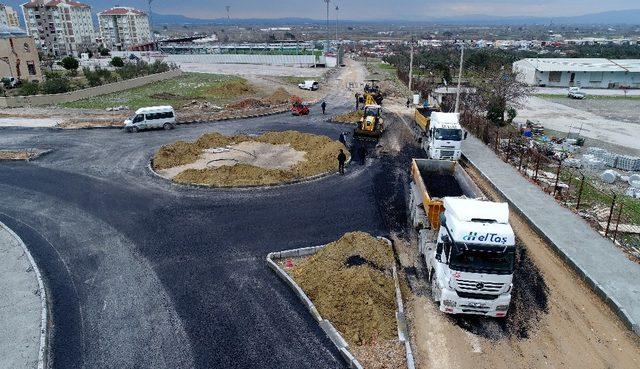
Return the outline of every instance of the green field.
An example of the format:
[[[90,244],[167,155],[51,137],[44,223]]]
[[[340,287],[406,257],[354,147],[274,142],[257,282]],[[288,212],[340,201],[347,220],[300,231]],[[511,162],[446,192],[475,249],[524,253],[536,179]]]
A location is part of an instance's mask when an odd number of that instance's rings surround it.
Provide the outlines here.
[[[163,105],[169,105],[178,108],[194,100],[207,101],[221,106],[246,95],[252,94],[254,90],[245,79],[233,76],[195,73],[186,73],[178,77],[146,85],[128,90],[87,99],[61,104],[62,106],[72,108],[105,109],[111,107],[123,105],[128,106],[131,110],[146,106]]]

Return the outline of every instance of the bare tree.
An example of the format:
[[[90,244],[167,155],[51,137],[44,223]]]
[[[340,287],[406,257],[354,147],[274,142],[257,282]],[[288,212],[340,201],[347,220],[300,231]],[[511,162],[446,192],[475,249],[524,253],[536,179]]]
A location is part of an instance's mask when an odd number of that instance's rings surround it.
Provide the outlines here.
[[[533,93],[534,88],[517,80],[517,72],[506,70],[502,67],[499,68],[488,68],[481,71],[475,71],[471,79],[473,85],[476,89],[476,95],[467,105],[477,113],[484,112],[485,117],[494,124],[500,127],[504,126],[513,119],[515,112],[511,110],[522,106],[522,102]]]

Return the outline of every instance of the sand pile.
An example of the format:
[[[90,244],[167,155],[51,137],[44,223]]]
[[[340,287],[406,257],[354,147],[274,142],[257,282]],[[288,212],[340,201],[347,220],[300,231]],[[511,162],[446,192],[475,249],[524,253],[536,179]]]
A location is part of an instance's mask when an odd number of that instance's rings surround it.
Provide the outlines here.
[[[263,102],[267,103],[271,105],[277,105],[289,103],[290,99],[292,95],[285,90],[284,88],[280,87],[275,92],[268,96],[263,99]]]
[[[36,153],[31,151],[23,150],[0,150],[0,160],[27,160],[35,156]]]
[[[178,183],[207,185],[217,187],[255,186],[285,183],[328,172],[337,171],[337,156],[340,149],[344,149],[348,156],[348,151],[342,144],[327,137],[291,131],[284,132],[271,132],[255,137],[245,135],[225,136],[218,133],[210,133],[202,136],[194,142],[179,141],[175,143],[161,147],[154,157],[153,162],[154,169],[160,172],[172,168],[196,162],[201,159],[208,149],[223,148],[233,148],[240,143],[247,142],[262,143],[274,145],[273,149],[287,156],[295,154],[291,152],[283,152],[279,145],[289,145],[291,151],[304,152],[304,158],[291,161],[293,165],[284,169],[272,166],[259,166],[259,159],[254,166],[248,161],[219,166],[212,166],[200,169],[186,169],[171,178]],[[258,150],[248,154],[256,156],[269,154]]]
[[[363,345],[382,340],[391,340],[397,338],[395,290],[392,269],[394,261],[392,248],[387,243],[362,232],[346,233],[342,238],[328,245],[317,253],[302,261],[291,272],[295,280],[314,303],[320,314],[325,318],[331,321],[350,344]]]
[[[356,110],[358,111],[353,111],[346,113],[334,116],[331,119],[332,122],[337,123],[355,123],[359,122],[363,115],[363,111],[361,110]]]

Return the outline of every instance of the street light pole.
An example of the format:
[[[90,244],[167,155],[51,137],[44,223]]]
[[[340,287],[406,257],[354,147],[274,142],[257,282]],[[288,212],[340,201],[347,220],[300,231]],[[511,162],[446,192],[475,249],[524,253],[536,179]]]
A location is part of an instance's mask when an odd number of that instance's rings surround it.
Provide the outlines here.
[[[326,4],[326,48],[325,52],[328,52],[329,50],[329,40],[330,36],[329,25],[329,6],[330,0],[323,0]]]
[[[408,86],[410,94],[412,94],[412,89],[413,69],[414,49],[413,35],[410,42],[410,64],[409,77]]]
[[[337,4],[335,8],[336,12],[336,22],[335,39],[337,43],[339,40],[338,35],[338,31],[339,11],[339,7]]]

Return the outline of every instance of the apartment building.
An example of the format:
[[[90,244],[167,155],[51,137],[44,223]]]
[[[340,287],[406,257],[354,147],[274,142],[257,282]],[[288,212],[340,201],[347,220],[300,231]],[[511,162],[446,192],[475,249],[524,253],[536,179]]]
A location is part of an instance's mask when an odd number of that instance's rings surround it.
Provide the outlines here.
[[[36,43],[44,53],[57,57],[68,55],[73,55],[77,56],[88,49],[93,49],[95,45],[95,35],[90,6],[73,0],[33,0],[22,5],[25,23],[29,34],[34,37]]]
[[[98,17],[100,32],[104,46],[109,49],[116,50],[127,50],[133,46],[151,41],[150,27],[148,17],[145,12],[129,7],[120,7],[116,6],[98,13]]]
[[[0,27],[18,27],[20,26],[17,13],[12,7],[4,4],[0,3]]]
[[[0,26],[0,78],[13,78],[24,81],[42,81],[42,76],[38,52],[33,39],[25,31],[15,27]]]

